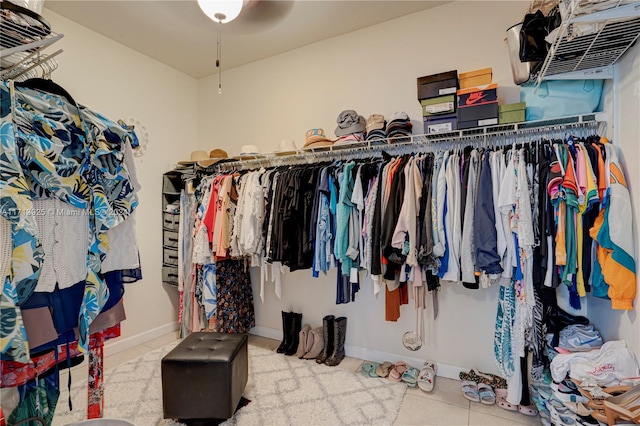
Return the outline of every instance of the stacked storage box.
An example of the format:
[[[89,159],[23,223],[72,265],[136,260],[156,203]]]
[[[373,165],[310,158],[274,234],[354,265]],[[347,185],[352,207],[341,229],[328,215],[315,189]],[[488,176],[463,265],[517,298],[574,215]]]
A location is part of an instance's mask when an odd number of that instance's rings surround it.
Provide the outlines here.
[[[499,124],[504,124],[524,122],[525,121],[526,103],[524,102],[517,102],[519,103],[508,104],[499,106]]]
[[[418,99],[421,103],[424,123],[424,132],[427,134],[457,130],[456,99],[456,93],[459,87],[457,70],[446,72],[418,78],[417,83]]]
[[[460,74],[460,88],[457,92],[458,120],[458,129],[465,129],[498,124],[499,111],[497,93],[497,84],[491,84],[492,80],[492,71],[491,67]]]

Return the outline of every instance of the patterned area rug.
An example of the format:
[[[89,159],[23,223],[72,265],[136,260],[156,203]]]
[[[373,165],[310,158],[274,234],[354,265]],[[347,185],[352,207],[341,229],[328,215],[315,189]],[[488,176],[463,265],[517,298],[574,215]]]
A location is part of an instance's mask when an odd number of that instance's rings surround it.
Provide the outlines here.
[[[357,373],[283,355],[249,345],[249,380],[243,396],[252,402],[239,410],[224,425],[347,425],[351,424],[392,425],[397,417],[407,385],[383,379],[367,378]],[[139,426],[164,425],[176,425],[180,423],[162,419],[161,359],[176,345],[173,343],[105,371],[105,417],[126,419]],[[84,419],[86,415],[86,381],[72,384],[71,395],[74,405],[73,412],[68,410],[66,389],[62,390],[53,425],[63,425]]]

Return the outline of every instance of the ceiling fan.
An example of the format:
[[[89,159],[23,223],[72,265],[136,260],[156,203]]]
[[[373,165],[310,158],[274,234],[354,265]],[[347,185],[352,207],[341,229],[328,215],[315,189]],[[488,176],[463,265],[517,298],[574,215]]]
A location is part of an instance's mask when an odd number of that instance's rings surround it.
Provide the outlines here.
[[[230,30],[240,25],[241,32],[257,32],[262,31],[276,24],[288,15],[293,5],[293,0],[287,1],[273,0],[269,1],[265,0],[196,0],[200,8],[211,20],[217,23],[218,28],[217,37],[217,46],[216,67],[218,70],[218,94],[222,93],[221,73],[222,69],[221,62],[221,36],[223,24],[228,25]],[[231,22],[241,23],[234,26]]]
[[[213,21],[225,24],[226,30],[233,34],[252,33],[262,32],[276,25],[287,17],[293,8],[294,0],[197,0],[202,11]]]
[[[264,31],[275,26],[286,18],[290,14],[295,2],[292,0],[244,0],[242,10],[236,22],[233,23],[237,25],[239,32],[246,33],[255,33]],[[230,31],[233,31],[231,24]]]

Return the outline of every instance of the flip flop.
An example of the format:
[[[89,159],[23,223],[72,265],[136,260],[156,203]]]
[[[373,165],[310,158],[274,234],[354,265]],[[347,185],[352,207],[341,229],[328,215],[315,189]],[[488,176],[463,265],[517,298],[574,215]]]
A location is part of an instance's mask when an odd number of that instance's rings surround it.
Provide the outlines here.
[[[429,392],[433,390],[436,374],[437,366],[434,361],[426,361],[424,365],[419,374],[417,383],[419,388],[425,392]]]
[[[388,376],[388,379],[395,382],[401,382],[402,380],[402,374],[404,374],[407,370],[408,366],[406,362],[402,361],[398,361],[391,369]]]
[[[404,382],[410,387],[416,387],[419,373],[419,372],[420,371],[413,367],[408,367],[407,371],[403,373],[401,377],[403,382]]]
[[[376,374],[380,377],[384,378],[388,377],[391,368],[394,364],[390,363],[392,362],[385,361],[376,369]]]
[[[484,383],[478,383],[477,390],[479,397],[480,402],[486,405],[491,405],[495,404],[496,400],[496,396],[494,392],[490,386]]]
[[[461,385],[464,397],[468,399],[473,402],[480,402],[480,398],[478,392],[477,383],[467,380],[461,382]]]

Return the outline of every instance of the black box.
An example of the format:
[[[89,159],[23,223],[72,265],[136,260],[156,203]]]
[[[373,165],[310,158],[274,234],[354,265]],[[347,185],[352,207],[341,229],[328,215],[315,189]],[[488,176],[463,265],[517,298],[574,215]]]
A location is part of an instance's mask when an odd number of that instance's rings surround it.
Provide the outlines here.
[[[458,129],[457,124],[458,119],[456,113],[452,114],[424,117],[424,134],[430,134],[454,131]]]
[[[421,77],[417,79],[417,88],[418,100],[426,99],[451,94],[456,94],[459,87],[457,70],[437,74]]]
[[[194,332],[183,340],[161,360],[162,397],[164,418],[181,419],[227,419],[232,417],[240,401],[248,379],[248,363],[247,334],[231,333]]]
[[[468,107],[458,109],[458,129],[464,129],[498,124],[499,111],[498,102]]]

